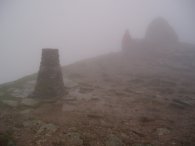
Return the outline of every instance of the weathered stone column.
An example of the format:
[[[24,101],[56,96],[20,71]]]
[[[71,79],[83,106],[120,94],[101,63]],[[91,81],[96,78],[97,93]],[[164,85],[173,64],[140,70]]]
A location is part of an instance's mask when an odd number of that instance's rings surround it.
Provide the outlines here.
[[[51,98],[60,97],[64,95],[65,93],[65,89],[63,81],[63,78],[59,61],[59,56],[58,49],[55,49],[46,48],[42,49],[42,57],[40,67],[38,74],[37,81],[35,88],[35,89],[32,95],[33,97],[42,98]]]

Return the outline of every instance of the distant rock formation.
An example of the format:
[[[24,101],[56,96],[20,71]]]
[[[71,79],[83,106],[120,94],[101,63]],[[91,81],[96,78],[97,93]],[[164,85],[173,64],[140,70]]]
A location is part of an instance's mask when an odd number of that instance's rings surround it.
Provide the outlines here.
[[[178,36],[174,29],[171,26],[164,18],[160,17],[159,17],[155,19],[150,23],[146,32],[145,39],[147,41],[155,43],[161,43],[161,44],[165,43],[170,44],[170,43],[172,44],[177,42],[178,40]]]
[[[32,95],[33,97],[42,98],[47,98],[60,97],[64,95],[65,93],[65,89],[63,81],[63,77],[61,71],[61,69],[59,61],[59,56],[58,49],[52,49],[44,48],[46,49],[42,49],[42,58],[38,75],[37,82],[35,88],[35,89]]]
[[[131,44],[131,38],[130,34],[128,30],[127,29],[123,37],[122,42],[122,50],[128,50],[130,48]]]
[[[161,50],[162,48],[164,49],[162,50],[170,48],[169,49],[173,48],[179,44],[179,41],[178,36],[174,29],[171,26],[164,18],[161,17],[155,18],[149,25],[146,31],[146,34],[144,38],[142,39],[131,38],[129,31],[127,30],[124,35],[122,39],[122,51],[126,53],[123,53],[128,55],[140,54],[150,54],[150,53],[146,51],[152,50],[155,51],[159,49]]]

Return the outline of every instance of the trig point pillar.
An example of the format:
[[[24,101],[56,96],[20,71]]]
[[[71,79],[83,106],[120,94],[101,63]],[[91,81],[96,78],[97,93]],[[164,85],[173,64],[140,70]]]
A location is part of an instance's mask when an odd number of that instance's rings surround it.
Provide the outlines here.
[[[65,93],[65,89],[63,81],[63,77],[62,74],[59,60],[59,56],[58,49],[55,49],[46,48],[42,49],[42,55],[40,67],[38,74],[37,81],[34,92],[32,93],[33,97],[42,98],[46,98],[44,99],[51,98],[60,97],[64,95]]]

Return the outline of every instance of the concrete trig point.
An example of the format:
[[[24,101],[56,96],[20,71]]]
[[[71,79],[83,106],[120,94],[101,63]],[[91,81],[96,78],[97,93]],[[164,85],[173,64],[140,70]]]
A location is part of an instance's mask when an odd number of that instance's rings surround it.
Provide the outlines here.
[[[57,49],[46,48],[42,49],[42,55],[40,67],[38,74],[37,81],[34,92],[33,92],[32,96],[35,97],[39,98],[43,98],[48,99],[46,98],[60,97],[64,95],[65,93],[65,89],[63,81],[63,77],[62,74],[59,60],[59,56],[58,49]]]

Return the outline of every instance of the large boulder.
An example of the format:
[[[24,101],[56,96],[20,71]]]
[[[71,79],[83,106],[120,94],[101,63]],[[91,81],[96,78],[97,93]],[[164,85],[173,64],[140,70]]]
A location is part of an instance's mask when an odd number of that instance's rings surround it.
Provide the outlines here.
[[[146,32],[145,39],[148,41],[155,43],[166,44],[170,44],[170,43],[172,44],[177,42],[178,40],[178,36],[174,29],[173,28],[164,18],[160,17],[159,17],[155,19],[150,23]]]

